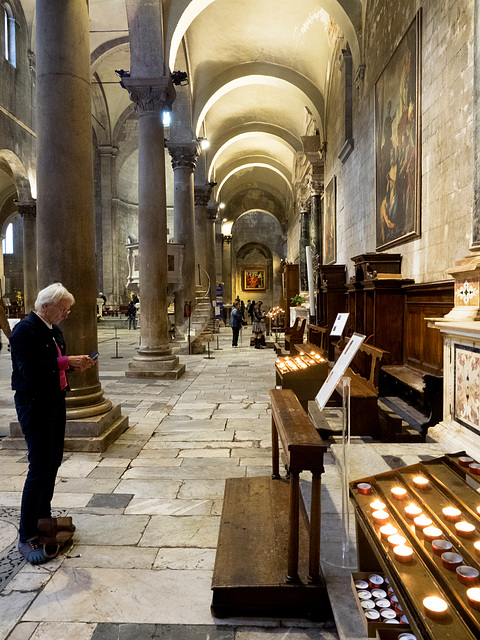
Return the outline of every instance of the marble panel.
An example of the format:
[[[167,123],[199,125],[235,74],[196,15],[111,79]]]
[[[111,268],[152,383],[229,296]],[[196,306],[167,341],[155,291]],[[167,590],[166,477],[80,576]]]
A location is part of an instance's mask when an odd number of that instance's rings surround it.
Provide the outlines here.
[[[52,501],[52,506],[56,508],[64,508],[68,509],[71,508],[84,507],[87,505],[93,494],[94,493],[64,493],[60,492],[54,494]]]
[[[131,458],[103,458],[98,465],[100,467],[112,467],[110,466],[118,467],[122,467],[127,468],[131,462]]]
[[[37,571],[30,565],[26,564],[6,585],[2,592],[2,597],[12,592],[34,592],[38,591],[47,584],[51,577],[50,573]]]
[[[215,431],[201,430],[203,431],[187,432],[175,432],[163,433],[157,431],[150,441],[147,443],[146,447],[153,448],[151,445],[157,443],[161,448],[162,441],[177,442],[183,442],[187,443],[191,441],[204,442],[210,442],[221,441],[226,442],[234,439],[234,430],[220,431]]]
[[[93,479],[119,479],[125,471],[125,467],[96,467],[88,476],[88,478]]]
[[[288,628],[266,629],[259,627],[248,627],[246,628],[237,628],[235,635],[235,640],[338,640],[338,635],[334,632],[323,628],[317,629],[310,627],[304,629],[300,628]]]
[[[22,492],[25,481],[25,475],[21,476],[3,476],[3,474],[0,478],[0,503],[1,501],[1,493],[6,492]]]
[[[156,460],[167,459],[175,459],[177,456],[180,450],[178,447],[178,443],[176,443],[170,447],[168,447],[166,442],[163,448],[147,449],[148,443],[144,448],[139,454],[132,462],[137,462],[144,459]]]
[[[217,543],[220,518],[211,516],[186,516],[182,517],[172,516],[161,516],[152,516],[139,543],[140,547],[148,546],[159,547],[184,547],[215,548]]]
[[[20,619],[33,600],[37,597],[37,592],[13,592],[11,593],[0,597],[0,639],[3,640],[7,637],[9,633]]]
[[[113,546],[134,545],[138,543],[144,531],[149,519],[148,516],[140,515],[91,515],[87,513],[75,515],[76,530],[75,535],[75,543],[85,545],[103,545],[107,544]]]
[[[78,568],[65,567],[60,568],[23,617],[24,621],[40,621],[101,622],[167,624],[212,624],[212,617],[210,613],[211,595],[211,571],[149,571],[136,569]]]
[[[169,500],[176,498],[181,484],[181,480],[159,479],[134,479],[130,480],[121,480],[115,492],[124,493],[133,493],[136,498],[160,498]]]
[[[75,544],[69,555],[70,557],[64,561],[65,566],[72,567],[106,568],[121,569],[151,569],[154,563],[157,554],[157,550],[152,548],[141,548],[134,546],[119,546],[91,545]]]
[[[37,627],[30,640],[64,640],[67,638],[72,638],[75,640],[91,640],[96,624],[61,622],[41,622]]]
[[[216,549],[184,548],[161,548],[158,552],[154,565],[154,569],[161,570],[169,569],[176,570],[202,570],[213,571],[215,561]]]
[[[67,479],[59,479],[56,485],[55,490],[56,493],[111,493],[119,483],[116,479],[75,478],[69,478]]]
[[[182,449],[179,453],[180,458],[230,458],[230,450],[227,448],[223,449],[217,448],[213,449],[207,448],[199,448],[195,449]]]
[[[61,465],[58,474],[59,477],[64,478],[86,478],[97,465],[99,461],[85,460],[72,457]]]
[[[16,626],[8,637],[8,640],[30,640],[34,631],[37,627],[39,623],[27,622],[22,622],[16,625]]]
[[[186,431],[197,430],[225,430],[226,423],[226,419],[217,419],[213,418],[208,420],[186,420],[183,418],[177,417],[172,414],[171,415],[163,419],[156,432]]]
[[[240,457],[241,459],[240,463],[242,466],[244,457],[249,458],[254,458],[271,459],[272,455],[271,448],[266,448],[250,447],[246,448],[241,446],[235,449],[232,449],[231,456],[234,457]],[[241,445],[243,443],[238,443]]]
[[[233,465],[229,467],[221,467],[217,466],[217,462],[224,462],[221,459],[210,465],[186,465],[187,461],[189,463],[197,461],[196,459],[185,459],[181,467],[166,468],[156,467],[136,467],[125,472],[122,479],[121,484],[126,480],[148,478],[154,479],[156,478],[175,479],[179,480],[209,477],[211,479],[222,479],[226,477],[226,472],[231,477],[245,477],[246,473],[245,467],[241,467],[237,465]]]
[[[184,480],[178,493],[178,498],[185,499],[223,499],[225,487],[225,480],[201,479],[196,480]]]
[[[175,515],[179,516],[188,515],[210,515],[212,507],[212,500],[184,500],[180,499],[170,500],[164,500],[156,498],[145,499],[143,498],[137,498],[132,500],[125,510],[126,514],[164,515]]]

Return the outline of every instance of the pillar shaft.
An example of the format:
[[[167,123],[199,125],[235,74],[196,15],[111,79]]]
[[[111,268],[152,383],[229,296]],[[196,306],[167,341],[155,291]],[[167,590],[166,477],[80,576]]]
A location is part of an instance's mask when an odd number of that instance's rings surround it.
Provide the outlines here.
[[[309,236],[310,216],[305,204],[303,204],[303,209],[300,214],[300,223],[301,227],[300,232],[300,244],[299,248],[300,266],[299,272],[300,278],[300,287],[302,291],[308,290],[306,259],[305,247],[309,244]]]
[[[23,258],[24,280],[24,305],[25,313],[29,313],[33,309],[37,293],[37,262],[36,239],[36,205],[33,201],[32,203],[19,203],[17,206],[19,214],[23,217],[24,226],[23,233]]]
[[[228,235],[223,237],[223,271],[224,293],[223,292],[224,300],[224,304],[229,304],[233,301],[232,292],[232,265],[231,248],[232,236]]]
[[[183,288],[175,293],[175,323],[177,335],[185,333],[185,326],[184,308],[185,302],[195,303],[195,220],[193,174],[195,167],[196,161],[200,153],[200,145],[196,141],[189,143],[179,143],[169,142],[167,146],[172,158],[172,166],[174,174],[174,241],[184,246],[182,269]]]
[[[206,224],[206,236],[207,270],[210,280],[210,300],[216,300],[216,258],[215,227],[215,221],[217,217],[217,206],[212,207],[207,207]]]
[[[94,242],[93,175],[88,7],[85,0],[37,0],[37,147],[38,151],[37,172],[37,223],[38,287],[41,289],[55,281],[61,281],[75,297],[76,303],[69,318],[62,325],[70,354],[88,354],[97,348],[96,305],[96,284]],[[76,417],[99,414],[109,409],[112,404],[104,400],[98,377],[98,368],[94,367],[85,372],[73,372],[69,377],[71,391],[67,400],[67,407],[90,407],[75,413]]]
[[[115,176],[116,158],[118,149],[109,145],[105,145],[98,148],[100,159],[101,206],[101,256],[98,256],[101,277],[100,288],[107,298],[107,303],[116,305],[120,304],[120,292],[117,280],[118,276],[118,266],[114,249],[118,241],[114,208],[115,188]]]
[[[195,224],[196,246],[195,257],[196,255],[196,263],[200,265],[200,270],[197,269],[197,283],[206,286],[206,273],[208,273],[207,264],[207,206],[211,196],[212,186],[208,184],[200,186],[195,186],[194,192],[195,206]]]

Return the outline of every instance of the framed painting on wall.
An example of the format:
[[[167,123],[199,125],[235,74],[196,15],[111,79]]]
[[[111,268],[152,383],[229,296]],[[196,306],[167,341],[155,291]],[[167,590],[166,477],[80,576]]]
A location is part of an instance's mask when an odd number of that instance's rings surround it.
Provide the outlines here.
[[[323,242],[323,264],[327,265],[336,263],[336,178],[334,175],[324,190],[324,209],[322,234]]]
[[[421,168],[420,163],[420,51],[421,12],[419,12],[397,47],[375,84],[375,180],[376,202],[376,248],[381,249],[405,242],[420,235]]]
[[[243,274],[243,291],[265,291],[265,268],[259,268],[255,267],[253,268],[248,268],[244,269]]]

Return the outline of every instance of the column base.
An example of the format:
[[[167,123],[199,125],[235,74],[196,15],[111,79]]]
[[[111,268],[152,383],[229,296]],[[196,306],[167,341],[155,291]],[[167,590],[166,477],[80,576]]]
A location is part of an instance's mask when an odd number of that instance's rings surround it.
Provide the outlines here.
[[[185,365],[179,363],[178,357],[174,355],[160,357],[156,357],[136,356],[129,364],[129,369],[125,372],[125,376],[131,378],[150,378],[176,380],[182,376],[185,371]]]
[[[121,405],[115,405],[106,413],[82,419],[67,419],[64,449],[66,451],[93,452],[104,452],[128,427],[128,416],[121,416]],[[10,437],[2,439],[2,448],[27,450],[26,444],[18,422],[10,422]]]

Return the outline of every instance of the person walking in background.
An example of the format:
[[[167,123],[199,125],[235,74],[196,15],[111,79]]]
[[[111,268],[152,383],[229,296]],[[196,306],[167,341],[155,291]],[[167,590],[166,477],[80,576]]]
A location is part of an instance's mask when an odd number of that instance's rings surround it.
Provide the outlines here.
[[[245,320],[245,305],[243,300],[241,300],[240,303],[240,312],[242,316],[242,319]]]
[[[255,335],[254,346],[257,350],[258,349],[266,347],[264,334],[266,330],[265,319],[265,315],[262,310],[263,301],[260,301],[254,305],[253,317],[252,332]]]
[[[53,529],[56,525],[56,519],[51,517],[51,505],[58,469],[62,461],[66,420],[65,396],[68,387],[66,372],[72,370],[83,371],[95,365],[97,361],[86,355],[66,356],[66,344],[58,324],[69,316],[74,300],[73,296],[61,283],[54,283],[39,292],[32,312],[15,326],[10,337],[12,364],[12,388],[15,392],[15,405],[21,429],[27,443],[29,467],[22,494],[18,549],[30,564],[41,564],[50,559],[38,537],[40,520],[50,520]]]
[[[242,316],[239,307],[239,302],[235,301],[230,315],[230,326],[232,329],[232,347],[238,347],[238,340],[240,329],[241,331],[243,317]]]
[[[10,326],[7,317],[4,302],[0,297],[0,327],[3,332],[9,341],[11,334]],[[0,342],[0,351],[2,347],[1,339]]]
[[[136,317],[137,309],[135,304],[132,299],[128,305],[127,309],[126,314],[128,318],[128,327],[129,331],[132,327],[133,324],[133,329],[136,329]]]
[[[248,312],[250,316],[252,324],[253,325],[254,320],[254,316],[255,300],[252,300],[249,308]]]

